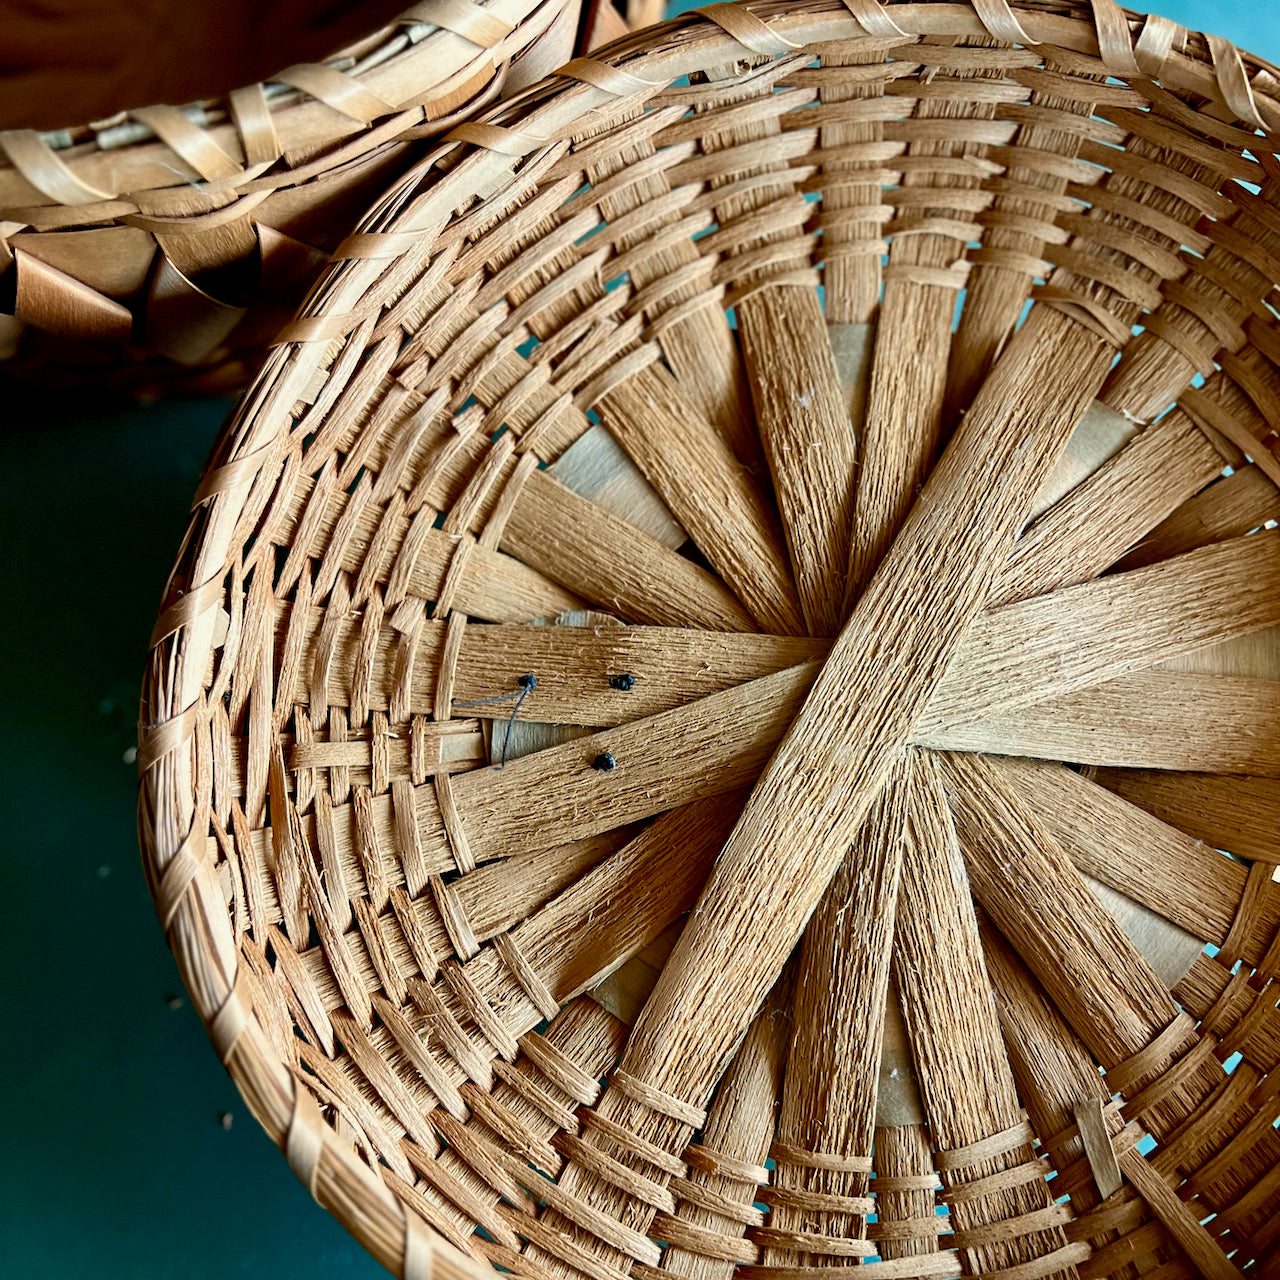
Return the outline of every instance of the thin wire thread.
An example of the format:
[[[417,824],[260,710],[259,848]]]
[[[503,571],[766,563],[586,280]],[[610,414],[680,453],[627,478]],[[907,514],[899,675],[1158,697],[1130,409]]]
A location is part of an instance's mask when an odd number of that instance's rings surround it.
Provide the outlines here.
[[[452,701],[451,706],[464,709],[501,703],[513,697],[517,699],[507,722],[500,764],[495,769],[499,771],[505,768],[512,728],[522,705],[529,693],[538,687],[536,676],[531,673],[526,673],[519,678],[518,683],[519,688],[506,694],[479,700],[464,702]]]

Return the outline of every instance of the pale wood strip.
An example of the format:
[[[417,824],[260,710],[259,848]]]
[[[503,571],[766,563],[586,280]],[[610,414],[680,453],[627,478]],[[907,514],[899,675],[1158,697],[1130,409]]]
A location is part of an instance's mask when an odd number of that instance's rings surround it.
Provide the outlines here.
[[[1186,414],[1176,410],[1141,434],[1036,520],[1019,539],[993,593],[992,604],[1031,597],[1057,587],[1094,578],[1222,472],[1223,458]]]
[[[1184,502],[1118,562],[1116,567],[1124,569],[1146,565],[1203,545],[1240,536],[1270,521],[1280,520],[1280,489],[1258,468],[1250,464],[1241,467]]]
[[[599,408],[603,420],[713,566],[764,630],[782,634],[802,634],[805,628],[780,529],[768,499],[736,459],[724,439],[683,396],[672,379],[651,365],[612,389],[602,398]]]
[[[512,690],[520,672],[536,673],[539,685],[527,698],[521,715],[548,722],[604,727],[622,724],[687,705],[699,699],[824,656],[830,644],[821,640],[670,628],[622,627],[480,627],[468,627],[456,666],[455,697],[460,703],[491,697]],[[415,670],[414,704],[430,705],[435,672]],[[475,707],[466,713],[502,718],[510,714],[500,706]],[[633,682],[620,688],[610,684],[610,678],[630,675]]]
[[[1172,774],[1153,770],[1100,768],[1092,771],[1091,779],[1124,799],[1213,848],[1229,851],[1238,857],[1280,864],[1280,779],[1189,773]]]
[[[504,856],[514,849],[562,842],[558,832],[573,831],[576,837],[610,829],[699,798],[719,794],[752,782],[772,751],[783,728],[799,706],[813,669],[801,666],[715,695],[681,709],[564,744],[509,763],[504,770],[488,770],[456,779],[453,789],[477,862]],[[418,789],[420,822],[433,822],[425,787]],[[604,752],[612,755],[615,767],[608,771],[591,767]]]
[[[738,308],[739,334],[765,452],[784,526],[799,596],[809,633],[834,636],[843,621],[855,484],[855,443],[818,296],[812,287],[774,286],[743,300]]]
[[[973,398],[1017,322],[1034,285],[1034,261],[1045,256],[1046,238],[1056,232],[1050,210],[1060,206],[1066,182],[1065,173],[1013,158],[997,181],[988,183],[997,190],[989,213],[978,215],[985,231],[966,288],[966,295],[948,365],[945,422],[954,423]],[[1088,117],[1094,107],[1087,100],[1090,77],[1078,71],[1073,76],[1047,47],[1044,68],[1011,73],[1014,79],[1032,86],[1026,116],[1016,107],[1006,108],[1006,115],[1023,120],[1013,141],[1012,157],[1030,157],[1039,153],[1074,158],[1081,139],[1071,115]],[[1053,92],[1061,82],[1071,87],[1072,95]],[[1036,188],[1044,190],[1043,198],[1036,198]]]
[[[910,756],[909,813],[903,863],[894,967],[930,1130],[939,1149],[950,1150],[968,1146],[1018,1125],[1022,1112],[994,1008],[960,848],[948,809],[939,762],[931,755]],[[955,1230],[969,1231],[1049,1207],[1053,1200],[1042,1178],[986,1196],[957,1198],[949,1204]],[[1066,1236],[1057,1227],[967,1249],[973,1269],[978,1274],[1032,1261],[1066,1246]],[[967,1183],[1034,1160],[1029,1140],[1001,1154],[942,1172],[945,1185]]]
[[[905,795],[900,783],[909,766],[901,763],[873,805],[866,822],[807,926],[800,953],[794,1014],[795,1023],[778,1126],[778,1142],[802,1151],[837,1157],[869,1157],[872,1151],[906,812]],[[836,1240],[867,1238],[866,1215],[815,1209],[780,1199],[768,1218],[771,1231],[815,1233]],[[817,1169],[779,1160],[773,1184],[781,1189],[849,1197],[867,1197],[869,1180],[867,1173]],[[776,1247],[764,1249],[763,1264],[821,1264],[818,1255]]]
[[[728,796],[662,817],[634,842],[638,873],[646,877],[647,892],[663,898],[668,892],[661,882],[649,879],[651,865],[657,863],[657,875],[672,875],[683,885],[704,878],[741,805],[741,796]],[[565,1165],[557,1181],[560,1190],[597,1216],[615,1218],[625,1229],[645,1231],[655,1210],[647,1201],[639,1200],[598,1173],[580,1155]],[[663,1139],[661,1147],[678,1156],[692,1135],[692,1126],[668,1118],[612,1088],[605,1091],[594,1113],[635,1133],[637,1126],[627,1123],[629,1112],[647,1116]],[[578,968],[562,959],[567,937],[545,926],[532,931],[521,926],[514,932],[522,948],[558,992],[579,980]],[[630,938],[634,900],[630,893],[611,892],[611,886],[585,886],[578,897],[590,904],[591,936],[602,930],[606,938],[623,940]],[[630,1267],[634,1258],[594,1233],[583,1231],[561,1213],[547,1212],[542,1221],[571,1240],[589,1256],[599,1257],[617,1269]],[[527,1256],[554,1274],[566,1274],[561,1262],[531,1242]],[[582,1141],[590,1150],[610,1145],[598,1128],[587,1126]],[[669,1171],[642,1163],[639,1168],[662,1189],[669,1183]],[[581,920],[569,919],[566,927],[581,930]]]
[[[660,306],[649,305],[644,311],[651,324],[668,311],[701,296],[703,303],[658,326],[657,340],[683,394],[730,444],[739,460],[752,467],[761,463],[744,371],[733,332],[711,284],[711,259],[695,274],[690,273],[703,252],[687,235],[672,242],[661,237],[665,226],[652,226],[650,236],[661,242],[631,256],[630,276],[639,293],[668,277],[686,277],[676,288],[664,288]],[[650,171],[642,180],[631,179],[626,185],[599,198],[601,214],[610,223],[672,191],[673,176],[667,167]],[[651,135],[646,133],[588,166],[588,177],[597,185],[658,153]],[[639,247],[628,241],[622,247],[629,249]],[[668,215],[667,226],[676,218]]]
[[[666,815],[510,931],[511,938],[562,1006],[644,947],[689,906],[736,811],[734,799],[722,798]],[[408,985],[416,1007],[404,1013],[439,1075],[453,1087],[463,1086],[471,1073],[487,1071],[498,1050],[483,1033],[465,1037],[467,1066],[449,1054],[446,1037],[426,1034],[433,1017],[467,1018],[448,983],[442,978],[431,984],[411,978]],[[494,947],[488,944],[462,968],[465,980],[494,1013],[506,1035],[517,1038],[536,1027],[544,1017],[517,982]],[[401,1074],[422,1112],[429,1112],[444,1101],[404,1058],[388,1027],[378,1025],[367,1039],[373,1052]],[[354,1070],[343,1054],[334,1066],[345,1073]]]
[[[1062,765],[1026,760],[992,758],[988,767],[1012,786],[1081,871],[1095,877],[1160,914],[1205,941],[1223,943],[1243,895],[1248,869]]]
[[[855,437],[854,450],[856,456],[856,441],[865,417],[867,392],[874,349],[875,327],[873,322],[851,323],[829,321],[826,329],[843,395],[845,410]],[[878,256],[873,258],[877,278],[880,270],[880,260]],[[830,310],[832,294],[828,283],[827,299]],[[829,273],[835,263],[830,263],[827,268]]]
[[[1209,1280],[1242,1280],[1242,1273],[1224,1253],[1202,1224],[1196,1211],[1180,1198],[1162,1175],[1151,1166],[1144,1155],[1131,1143],[1125,1143],[1120,1154],[1120,1165],[1124,1174],[1147,1201],[1154,1213],[1185,1252],[1199,1273]]]
[[[628,829],[514,857],[459,878],[453,886],[474,938],[482,943],[520,922],[627,842]],[[390,909],[378,918],[384,942],[401,973],[434,981],[438,970],[423,968],[419,954],[423,939],[438,962],[453,955],[452,944],[433,896],[426,892],[414,900],[400,899],[413,913],[420,931],[416,950]],[[345,1003],[322,949],[315,947],[299,953],[299,960],[307,971],[326,1011]],[[357,978],[370,995],[381,990],[381,982],[358,931],[350,928],[345,937]]]
[[[581,607],[582,601],[571,592],[511,556],[478,545],[473,547],[455,593],[454,605],[470,616],[496,621],[526,621]],[[383,509],[366,503],[337,554],[338,568],[364,577],[371,571],[385,581],[395,559],[386,552],[402,546],[411,524],[403,506],[393,503]],[[428,601],[437,599],[460,539],[440,529],[426,528],[413,563],[407,567],[406,586],[409,594]],[[310,551],[317,556],[327,547],[347,497],[340,493],[328,499]],[[365,566],[376,535],[383,547],[385,564]],[[299,480],[293,488],[299,511],[311,490],[311,481]]]
[[[1172,1026],[1179,1012],[1164,985],[1091,891],[1072,863],[1016,790],[986,759],[969,755],[947,755],[942,758],[947,793],[973,891],[997,927],[1049,991],[1062,1014],[1105,1068],[1117,1068]],[[1196,1108],[1222,1078],[1221,1065],[1211,1058],[1184,1077],[1143,1113],[1156,1135],[1169,1131]],[[1193,1022],[1181,1034],[1172,1034],[1146,1067],[1130,1071],[1125,1091],[1131,1096],[1150,1083],[1196,1042]]]
[[[796,187],[805,170],[791,168],[777,152],[755,170],[750,184],[736,184],[731,174],[713,176],[710,183],[720,240],[730,243],[720,268],[739,295],[735,308],[739,343],[756,413],[757,429],[770,472],[807,628],[811,634],[834,635],[841,625],[854,487],[854,441],[816,287],[810,244],[800,231],[808,209]],[[707,156],[781,135],[778,112],[762,110],[753,117],[731,110],[725,127],[717,127],[721,112],[714,110],[701,116],[707,124],[701,147]],[[728,102],[775,99],[770,76],[726,91]],[[732,63],[707,69],[709,80],[737,78],[738,68]]]
[[[1054,1002],[1104,1065],[1116,1064],[1142,1048],[1174,1020],[1177,1010],[1165,989],[1090,891],[1065,854],[1015,788],[990,761],[977,756],[947,754],[941,757],[947,794],[974,893],[1006,939],[1054,994]]]
[[[882,1116],[876,1129],[874,1154],[877,1179],[918,1179],[915,1189],[881,1190],[874,1187],[877,1219],[888,1226],[897,1223],[926,1221],[936,1215],[936,1195],[928,1186],[929,1178],[940,1186],[940,1180],[934,1168],[932,1147],[921,1109],[917,1099],[918,1121],[910,1123],[884,1124]],[[914,1277],[927,1273],[910,1269],[923,1261],[923,1255],[953,1256],[953,1270],[958,1268],[953,1255],[937,1255],[938,1235],[911,1235],[897,1239],[887,1232],[877,1245],[882,1257],[888,1264],[897,1261],[902,1265],[902,1274]],[[903,1058],[910,1062],[904,1031],[902,1038]],[[897,1005],[899,998],[894,990],[891,996],[892,1005]],[[893,1019],[901,1027],[902,1017],[900,1010]],[[882,1079],[881,1097],[887,1083]]]
[[[1081,872],[1090,889],[1119,925],[1126,936],[1142,954],[1164,985],[1172,990],[1186,974],[1204,950],[1204,940],[1179,926],[1134,898],[1086,872]],[[1071,851],[1065,838],[1060,841],[1070,856]]]
[[[774,1135],[775,1117],[789,1045],[792,974],[787,970],[763,1005],[719,1085],[700,1138],[699,1150],[748,1166],[764,1167]],[[732,1280],[735,1263],[673,1244],[666,1249],[661,1270],[693,1280]],[[724,1172],[712,1172],[700,1160],[687,1177],[694,1187],[748,1210],[760,1194],[758,1187]],[[679,1200],[678,1219],[730,1238],[742,1237],[745,1230],[742,1220],[699,1205],[694,1195]]]
[[[876,1128],[906,1129],[926,1124],[916,1072],[901,1005],[901,998],[891,971],[886,1001],[878,1087],[876,1099]],[[886,1171],[877,1163],[877,1172],[882,1174]],[[904,1136],[903,1141],[909,1144],[912,1140]]]
[[[950,750],[994,753],[1117,767],[1148,768],[1280,777],[1280,683],[1152,670],[1131,674],[1095,687],[960,726],[945,727],[916,738],[920,744]]]
[[[1084,685],[1099,683],[1195,649],[1280,624],[1280,531],[1266,531],[1195,551],[1148,568],[1107,577],[999,609],[976,620],[960,649],[953,672],[935,693],[917,727],[924,735],[969,720],[1002,715],[1031,701],[1060,696]]]
[[[457,705],[513,693],[522,674],[533,673],[539,682],[522,707],[521,716],[546,722],[604,727],[639,719],[825,655],[829,640],[673,627],[601,626],[575,620],[601,616],[578,612],[561,616],[560,626],[467,624],[454,668],[453,699]],[[447,622],[432,620],[418,628],[406,711],[427,714],[433,711]],[[323,694],[330,706],[349,707],[360,660],[361,616],[340,620]],[[367,706],[374,710],[387,710],[395,691],[401,640],[391,627],[381,630],[367,682]],[[309,610],[294,689],[280,689],[281,700],[300,701],[307,697],[324,610]],[[464,709],[467,716],[506,720],[511,702]],[[296,607],[286,603],[279,607],[276,634],[283,637]],[[448,735],[465,734],[473,722],[449,722]],[[632,675],[630,688],[611,687],[609,677]],[[471,748],[460,743],[449,758],[471,759]]]
[[[683,922],[677,921],[662,934],[620,967],[592,988],[591,998],[604,1006],[630,1028],[651,990],[674,945]]]
[[[1020,1092],[1036,1130],[1051,1144],[1046,1153],[1059,1173],[1064,1173],[1084,1159],[1083,1143],[1076,1129],[1077,1107],[1090,1100],[1095,1106],[1109,1102],[1110,1093],[1087,1049],[1063,1019],[1038,982],[988,920],[981,927],[986,962],[1010,1060]],[[1157,1265],[1156,1248],[1173,1251],[1164,1239],[1144,1251],[1139,1228],[1152,1218],[1145,1206],[1135,1203],[1132,1189],[1111,1204],[1110,1220],[1123,1223],[1119,1230],[1105,1226],[1106,1219],[1086,1217],[1102,1200],[1093,1181],[1089,1177],[1071,1179],[1070,1200],[1080,1218],[1077,1233],[1092,1222],[1088,1240],[1103,1260],[1102,1250],[1112,1244],[1146,1269]],[[1126,1278],[1137,1272],[1117,1260],[1114,1270],[1103,1262],[1097,1273]],[[1118,1117],[1109,1124],[1118,1128]],[[1123,1230],[1123,1244],[1116,1243]]]
[[[860,443],[860,463],[852,534],[847,601],[851,603],[871,579],[931,468],[944,437],[943,413],[956,297],[968,266],[964,259],[970,202],[964,196],[980,186],[979,168],[966,173],[932,172],[927,166],[902,173],[898,195],[908,197],[885,229],[890,237],[889,266],[879,313]],[[995,102],[983,100],[972,81],[999,78],[1001,72],[976,68],[944,72],[951,95],[922,96],[914,103],[913,120],[924,126],[941,125],[938,138],[947,140],[946,122],[990,120],[995,116]],[[986,146],[961,141],[914,140],[906,148],[910,158],[963,157],[981,163]],[[930,276],[952,274],[956,287],[927,282]],[[989,46],[989,40],[980,37],[966,44]]]
[[[581,596],[627,620],[662,625],[701,625],[713,630],[752,630],[754,622],[734,597],[715,577],[632,524],[565,487],[548,473],[536,471],[529,476],[509,516],[499,547]]]

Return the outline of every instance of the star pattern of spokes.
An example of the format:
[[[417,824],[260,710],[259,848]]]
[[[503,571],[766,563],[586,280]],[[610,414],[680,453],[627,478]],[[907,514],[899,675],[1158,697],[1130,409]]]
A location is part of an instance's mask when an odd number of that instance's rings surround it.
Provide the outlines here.
[[[1280,969],[1280,480],[1269,413],[1280,401],[1280,339],[1257,254],[1201,229],[1206,209],[1280,208],[1280,190],[1235,128],[1098,77],[1098,64],[971,42],[788,55],[669,90],[649,116],[601,117],[533,183],[537,195],[497,218],[462,212],[418,276],[397,264],[357,315],[332,318],[335,350],[283,435],[284,465],[251,487],[204,699],[194,784],[231,919],[244,989],[296,1092],[284,1146],[309,1184],[328,1141],[354,1149],[404,1208],[462,1251],[520,1276],[599,1280],[812,1280],[816,1269],[871,1267],[866,1280],[964,1274],[1026,1280],[1069,1274],[1270,1275],[1280,1214],[1280,1020],[1274,976]],[[1049,138],[1089,138],[1096,191]],[[1170,155],[1133,127],[1164,140],[1176,126],[1195,133],[1187,155]],[[627,130],[622,170],[601,159],[611,129]],[[216,1040],[236,1046],[242,1025],[219,1012]],[[1261,194],[1218,191],[1248,173]]]
[[[643,954],[592,990],[592,998],[632,1028],[622,1060],[561,1173],[563,1230],[586,1230],[603,1267],[641,1261],[640,1244],[581,1219],[588,1203],[620,1214],[618,1150],[652,1166],[656,1150],[691,1168],[697,1189],[653,1217],[644,1246],[672,1264],[682,1248],[772,1273],[842,1259],[922,1257],[923,1274],[945,1274],[958,1244],[985,1266],[1025,1264],[1065,1270],[1089,1255],[1042,1176],[1050,1168],[1103,1189],[1078,1188],[1073,1212],[1151,1176],[1136,1143],[1182,1132],[1223,1085],[1215,1058],[1227,966],[1203,954],[1205,942],[1261,966],[1277,928],[1267,863],[1229,859],[1232,805],[1277,799],[1270,652],[1280,613],[1278,535],[1248,524],[1202,545],[1179,514],[1117,536],[1116,482],[1146,467],[1149,440],[1099,400],[1070,432],[1065,463],[1046,447],[1031,482],[1007,457],[983,471],[1004,479],[967,493],[965,473],[939,473],[838,639],[634,624],[605,612],[566,613],[553,625],[467,626],[453,679],[455,704],[489,719],[495,770],[458,776],[451,787],[478,858],[601,835],[662,814],[596,871],[583,946],[591,948],[596,904],[671,893],[644,936],[692,904]],[[953,449],[1000,451],[1011,435],[998,403],[978,396]],[[635,468],[612,454],[616,491],[653,501]],[[558,972],[578,962],[570,949],[539,968],[553,990],[578,989]],[[565,1265],[564,1251],[529,1242],[540,1265]],[[1174,439],[1176,421],[1149,430]],[[929,525],[931,500],[948,519]]]

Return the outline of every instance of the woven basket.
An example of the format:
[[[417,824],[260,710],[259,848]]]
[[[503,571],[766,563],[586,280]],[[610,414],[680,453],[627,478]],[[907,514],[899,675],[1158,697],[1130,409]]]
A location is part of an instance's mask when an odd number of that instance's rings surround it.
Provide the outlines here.
[[[143,392],[177,384],[189,389],[223,390],[243,384],[269,338],[292,314],[331,253],[373,198],[422,154],[412,140],[440,135],[504,93],[533,82],[572,56],[581,0],[425,0],[326,62],[294,65],[271,80],[184,107],[159,106],[120,112],[93,124],[41,133],[31,129],[0,128],[0,314],[0,370],[59,385],[78,373],[98,383]],[[192,77],[213,74],[196,64]]]
[[[246,395],[212,460],[153,640],[140,741],[142,843],[161,918],[215,1046],[254,1113],[317,1199],[396,1274],[721,1280],[802,1280],[855,1264],[865,1276],[1280,1276],[1280,884],[1280,461],[1280,324],[1268,303],[1280,274],[1280,80],[1229,45],[1099,1],[772,4],[709,8],[573,64],[484,122],[467,124],[386,196],[343,250]]]

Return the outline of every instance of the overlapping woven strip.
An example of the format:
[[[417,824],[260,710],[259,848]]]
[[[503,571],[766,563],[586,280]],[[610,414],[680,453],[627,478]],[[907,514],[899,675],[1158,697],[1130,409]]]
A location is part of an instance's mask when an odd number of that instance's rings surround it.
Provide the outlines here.
[[[8,276],[9,317],[0,316],[0,357],[10,357],[9,370],[39,378],[42,364],[70,369],[80,360],[104,383],[136,384],[147,377],[185,380],[189,386],[233,387],[302,298],[365,204],[418,157],[414,140],[438,136],[499,98],[538,79],[569,58],[579,25],[577,0],[424,0],[327,62],[290,66],[270,81],[233,90],[225,99],[186,106],[138,107],[103,123],[42,134],[30,129],[0,130],[0,276]]]
[[[810,1280],[841,1267],[866,1277],[1272,1277],[1280,1266],[1280,853],[1280,322],[1272,309],[1280,268],[1280,86],[1270,68],[1222,43],[1110,4],[773,2],[710,7],[563,69],[512,104],[454,128],[349,236],[246,394],[210,463],[153,638],[139,749],[144,855],[162,921],[218,1052],[261,1122],[315,1196],[396,1274],[624,1280]]]

